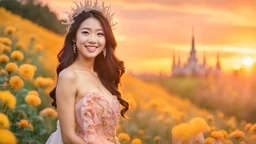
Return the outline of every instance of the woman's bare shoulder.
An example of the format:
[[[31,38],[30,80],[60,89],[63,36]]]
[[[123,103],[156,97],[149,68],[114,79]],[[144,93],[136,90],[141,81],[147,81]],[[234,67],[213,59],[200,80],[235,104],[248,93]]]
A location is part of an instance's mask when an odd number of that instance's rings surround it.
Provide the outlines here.
[[[59,79],[62,80],[75,81],[77,79],[77,75],[76,72],[71,69],[65,68],[67,69],[63,69],[59,74]]]

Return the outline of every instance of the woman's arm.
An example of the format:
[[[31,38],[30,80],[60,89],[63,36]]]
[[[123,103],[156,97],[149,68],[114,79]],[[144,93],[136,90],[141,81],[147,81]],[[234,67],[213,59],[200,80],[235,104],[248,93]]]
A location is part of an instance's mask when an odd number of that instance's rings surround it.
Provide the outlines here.
[[[58,82],[56,88],[56,94],[57,106],[58,116],[60,123],[62,138],[64,144],[85,144],[85,141],[77,135],[76,136],[75,129],[75,120],[74,107],[75,103],[76,87],[76,81],[77,77],[75,72],[70,70],[64,69],[66,70],[61,71],[59,74]]]

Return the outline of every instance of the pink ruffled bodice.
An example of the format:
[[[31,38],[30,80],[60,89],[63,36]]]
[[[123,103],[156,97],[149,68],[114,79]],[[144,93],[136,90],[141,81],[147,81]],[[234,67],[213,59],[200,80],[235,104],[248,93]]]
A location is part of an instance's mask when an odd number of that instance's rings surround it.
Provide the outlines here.
[[[87,94],[75,105],[75,117],[77,125],[77,129],[78,129],[77,133],[80,137],[84,139],[86,143],[91,144],[119,144],[119,142],[116,136],[116,126],[117,126],[119,122],[120,112],[120,106],[116,96],[113,95],[113,98],[109,98],[113,101],[110,101],[104,96],[97,92],[91,92]]]

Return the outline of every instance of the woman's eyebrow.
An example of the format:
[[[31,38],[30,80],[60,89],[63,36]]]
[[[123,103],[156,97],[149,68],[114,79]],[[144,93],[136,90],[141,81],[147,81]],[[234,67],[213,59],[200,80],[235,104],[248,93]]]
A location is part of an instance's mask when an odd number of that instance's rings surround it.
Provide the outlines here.
[[[82,28],[80,29],[82,30],[84,29],[91,30],[91,28],[84,27]],[[98,31],[102,31],[104,29],[95,29]]]

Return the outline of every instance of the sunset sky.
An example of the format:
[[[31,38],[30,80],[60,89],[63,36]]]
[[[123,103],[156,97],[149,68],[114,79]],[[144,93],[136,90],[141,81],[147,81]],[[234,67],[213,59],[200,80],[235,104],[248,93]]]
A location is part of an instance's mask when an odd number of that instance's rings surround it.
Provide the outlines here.
[[[207,58],[207,64],[214,67],[216,63],[216,55],[219,51],[222,68],[226,71],[230,71],[234,68],[238,68],[243,63],[245,58],[256,62],[256,0],[187,0],[187,2],[179,0],[107,0],[105,4],[110,5],[115,13],[114,20],[118,23],[114,32],[118,43],[117,51],[117,55],[120,59],[125,61],[127,71],[140,72],[162,72],[171,73],[172,54],[175,49],[176,54],[180,53],[182,64],[187,62],[188,57],[191,46],[192,27],[194,27],[194,33],[197,53],[197,57],[201,64],[204,52]],[[53,10],[57,12],[60,19],[66,15],[61,11],[67,11],[74,5],[73,0],[44,0]]]

